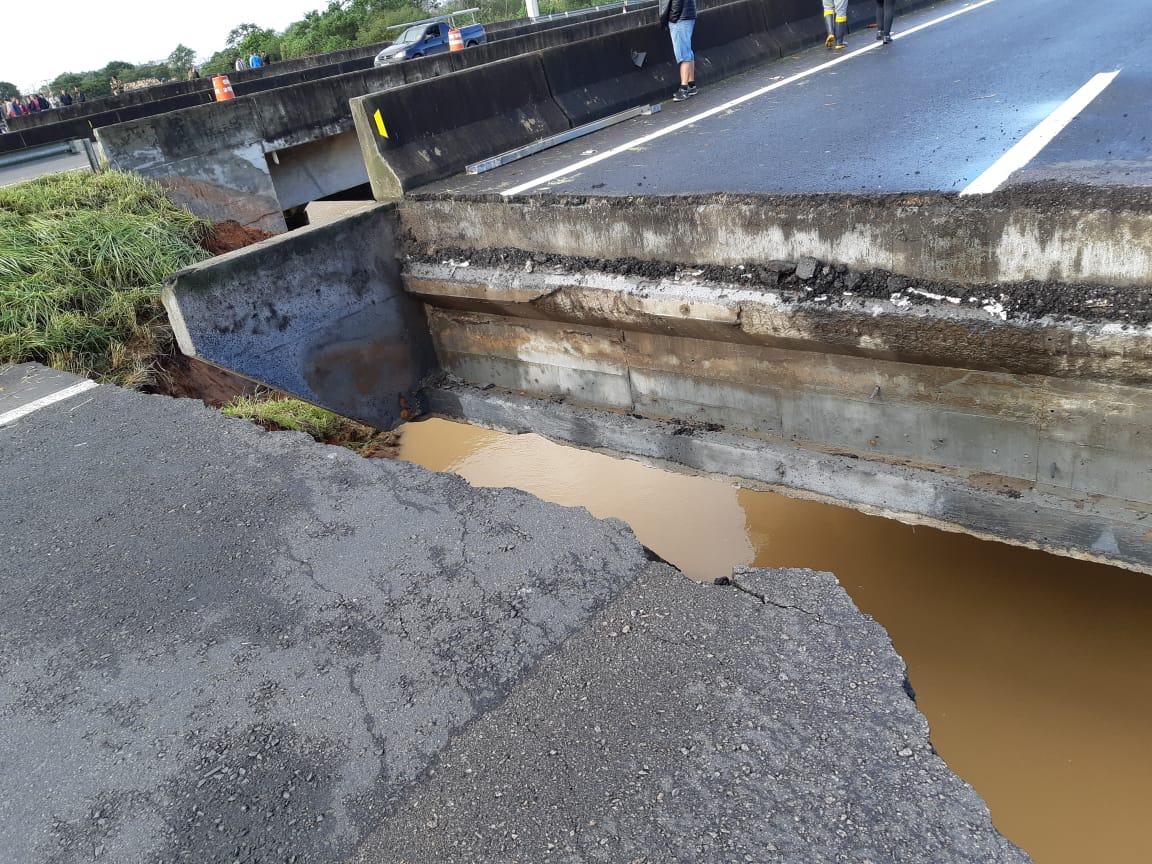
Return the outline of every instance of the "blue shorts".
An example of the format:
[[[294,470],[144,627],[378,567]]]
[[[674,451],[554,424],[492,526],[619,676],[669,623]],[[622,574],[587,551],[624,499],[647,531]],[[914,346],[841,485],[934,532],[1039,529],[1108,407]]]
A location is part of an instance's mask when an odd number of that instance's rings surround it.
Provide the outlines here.
[[[679,63],[695,61],[692,49],[692,36],[696,19],[690,19],[669,23],[669,27],[676,61]]]

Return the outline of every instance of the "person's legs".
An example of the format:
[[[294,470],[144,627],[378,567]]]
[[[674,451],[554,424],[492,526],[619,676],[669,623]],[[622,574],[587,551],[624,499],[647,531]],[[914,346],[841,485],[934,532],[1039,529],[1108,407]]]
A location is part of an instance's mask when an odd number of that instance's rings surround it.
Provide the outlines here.
[[[681,84],[686,86],[690,85],[694,85],[694,61],[688,61],[679,64],[681,81]]]
[[[835,0],[834,8],[835,14],[835,43],[834,47],[838,50],[843,50],[845,47],[845,39],[847,32],[847,12],[848,0]]]
[[[825,44],[826,48],[833,48],[835,44],[835,26],[834,22],[835,16],[834,4],[835,0],[823,0],[823,11],[827,34]]]
[[[678,101],[696,93],[694,77],[694,56],[691,45],[695,19],[673,22],[669,26],[675,57],[679,66],[680,87],[674,97]]]
[[[887,0],[883,3],[884,11],[883,33],[890,41],[891,31],[895,13],[895,0]]]

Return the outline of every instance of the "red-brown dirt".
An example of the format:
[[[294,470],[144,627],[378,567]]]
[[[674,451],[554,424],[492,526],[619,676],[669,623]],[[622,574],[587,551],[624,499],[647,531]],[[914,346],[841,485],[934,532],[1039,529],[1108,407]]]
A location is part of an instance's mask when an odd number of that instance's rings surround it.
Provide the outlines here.
[[[208,236],[202,241],[201,246],[212,255],[218,255],[248,246],[277,235],[273,233],[247,226],[243,226],[234,221],[228,220],[222,222],[214,223]]]

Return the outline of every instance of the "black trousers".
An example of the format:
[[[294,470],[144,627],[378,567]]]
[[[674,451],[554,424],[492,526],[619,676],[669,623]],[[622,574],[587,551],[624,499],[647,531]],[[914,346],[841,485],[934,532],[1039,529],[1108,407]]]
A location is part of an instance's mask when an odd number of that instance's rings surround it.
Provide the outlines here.
[[[876,0],[877,4],[876,17],[876,22],[879,33],[884,34],[890,33],[895,13],[895,0]]]

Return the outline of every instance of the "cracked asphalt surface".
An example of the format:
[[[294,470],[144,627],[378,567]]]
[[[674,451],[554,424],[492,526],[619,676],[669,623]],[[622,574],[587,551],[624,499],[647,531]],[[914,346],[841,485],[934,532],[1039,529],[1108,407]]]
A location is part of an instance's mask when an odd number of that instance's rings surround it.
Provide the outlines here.
[[[388,806],[463,725],[502,699],[526,672],[636,575],[646,562],[643,550],[623,523],[596,521],[583,510],[549,505],[514,490],[471,489],[463,480],[397,462],[371,461],[292,433],[271,434],[189,402],[102,387],[40,411],[0,431],[0,489],[21,491],[0,498],[0,860],[13,862],[342,861]]]
[[[294,433],[271,434],[193,402],[99,387],[0,427],[0,642],[0,861],[39,864],[86,862],[294,862],[789,861],[1013,862],[1029,860],[994,831],[982,802],[933,752],[906,683],[904,666],[881,627],[859,613],[831,575],[800,571],[739,571],[729,585],[701,586],[647,555],[626,526],[507,489],[474,489],[461,479],[398,462],[365,459]]]
[[[429,781],[418,785],[354,859],[359,864],[586,862],[792,862],[798,864],[833,862],[1028,862],[1028,856],[994,831],[981,798],[949,770],[929,744],[927,723],[911,699],[905,668],[882,627],[858,611],[832,574],[801,570],[737,570],[729,585],[692,583],[665,565],[655,563],[584,630],[543,662],[503,705],[482,718],[442,754]]]

